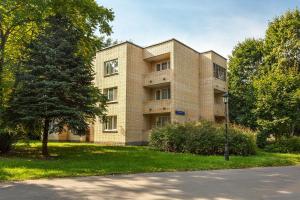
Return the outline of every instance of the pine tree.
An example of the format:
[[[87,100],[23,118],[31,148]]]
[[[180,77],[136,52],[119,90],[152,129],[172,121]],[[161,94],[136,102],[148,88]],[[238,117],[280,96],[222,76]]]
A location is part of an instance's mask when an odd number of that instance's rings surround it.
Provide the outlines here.
[[[36,124],[42,126],[42,139],[43,137],[42,154],[48,157],[48,134],[52,132],[60,132],[66,127],[75,134],[81,135],[85,134],[88,129],[88,125],[96,116],[103,117],[105,112],[105,98],[93,84],[94,74],[92,67],[92,58],[87,58],[80,53],[79,49],[80,41],[85,35],[75,27],[68,18],[61,15],[56,15],[48,18],[48,24],[42,34],[29,44],[25,58],[22,64],[23,70],[16,78],[16,88],[10,103],[9,114],[14,122],[26,126]]]

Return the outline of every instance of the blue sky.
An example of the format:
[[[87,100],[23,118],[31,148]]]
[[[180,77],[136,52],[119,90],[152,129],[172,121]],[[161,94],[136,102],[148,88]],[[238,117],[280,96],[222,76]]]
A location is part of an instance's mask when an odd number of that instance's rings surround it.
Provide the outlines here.
[[[145,46],[163,41],[168,39],[175,38],[184,43],[201,52],[209,50],[214,50],[226,57],[230,54],[233,48],[239,41],[243,41],[245,38],[252,37],[258,38],[263,37],[268,23],[271,20],[276,16],[280,15],[288,9],[300,8],[300,0],[202,0],[97,0],[99,4],[112,9],[115,13],[115,19],[112,23],[114,33],[111,38],[123,41],[129,40],[141,46]]]

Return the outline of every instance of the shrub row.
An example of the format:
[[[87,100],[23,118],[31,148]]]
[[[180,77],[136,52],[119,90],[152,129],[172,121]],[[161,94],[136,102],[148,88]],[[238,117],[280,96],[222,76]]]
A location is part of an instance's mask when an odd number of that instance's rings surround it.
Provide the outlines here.
[[[300,137],[290,137],[288,138],[281,138],[280,140],[268,143],[269,144],[265,145],[264,150],[270,152],[287,153],[300,153]]]
[[[163,151],[176,152],[188,152],[196,154],[209,155],[224,155],[224,149],[225,139],[224,135],[225,131],[223,127],[206,121],[202,121],[196,123],[174,124],[170,124],[165,126],[161,128],[154,129],[151,134],[150,141],[150,145],[155,148]],[[234,126],[234,127],[229,128],[229,146],[230,154],[248,156],[256,153],[255,134],[247,129],[243,129],[239,127]]]

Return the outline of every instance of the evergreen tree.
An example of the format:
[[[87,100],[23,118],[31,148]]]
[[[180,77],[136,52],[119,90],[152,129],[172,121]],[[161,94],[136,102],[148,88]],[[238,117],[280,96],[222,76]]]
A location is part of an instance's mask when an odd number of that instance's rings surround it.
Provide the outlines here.
[[[94,74],[92,67],[92,59],[82,55],[79,50],[80,41],[84,37],[84,33],[78,29],[74,25],[67,17],[58,14],[47,19],[48,24],[43,32],[34,40],[28,45],[26,57],[22,63],[23,71],[16,76],[16,88],[10,103],[9,114],[13,122],[28,126],[34,124],[38,127],[42,126],[42,136],[43,140],[42,151],[43,156],[48,156],[48,134],[52,132],[59,132],[66,128],[76,134],[81,135],[85,134],[88,128],[88,124],[97,116],[101,118],[104,114],[105,110],[105,98],[93,84]]]

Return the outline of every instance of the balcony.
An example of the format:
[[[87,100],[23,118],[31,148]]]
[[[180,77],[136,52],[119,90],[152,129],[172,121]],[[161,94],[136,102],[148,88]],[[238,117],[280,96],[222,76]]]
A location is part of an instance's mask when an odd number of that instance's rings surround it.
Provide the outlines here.
[[[170,69],[166,69],[168,70],[157,71],[149,73],[144,75],[144,86],[147,87],[159,87],[169,85],[171,80],[171,71]]]
[[[225,118],[225,105],[220,103],[219,104],[215,103],[214,106],[214,115],[217,116],[224,116]]]
[[[154,114],[163,113],[167,113],[171,112],[171,100],[169,99],[164,99],[162,100],[154,100],[146,101],[144,104],[144,114]]]
[[[214,78],[213,85],[214,89],[219,91],[222,92],[226,92],[228,90],[227,85],[228,84],[224,81],[216,78]]]

